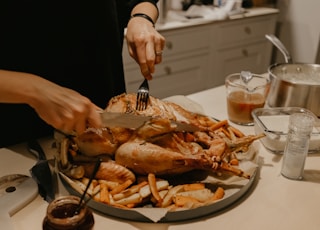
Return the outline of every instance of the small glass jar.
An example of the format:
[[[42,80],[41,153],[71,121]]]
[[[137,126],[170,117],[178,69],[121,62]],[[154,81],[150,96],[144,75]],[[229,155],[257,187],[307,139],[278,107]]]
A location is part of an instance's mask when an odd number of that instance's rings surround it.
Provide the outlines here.
[[[305,161],[308,153],[310,136],[313,129],[314,121],[314,116],[310,114],[306,113],[295,113],[289,116],[289,123],[287,141],[284,152],[283,162],[281,172],[282,175],[290,179],[301,180],[303,176]]]
[[[81,209],[77,212],[76,211],[78,207],[80,201],[80,197],[69,195],[71,196],[63,196],[56,199],[49,204],[47,208],[47,212],[45,217],[43,221],[43,230],[89,230],[93,229],[94,221],[93,215],[91,210],[84,204]]]

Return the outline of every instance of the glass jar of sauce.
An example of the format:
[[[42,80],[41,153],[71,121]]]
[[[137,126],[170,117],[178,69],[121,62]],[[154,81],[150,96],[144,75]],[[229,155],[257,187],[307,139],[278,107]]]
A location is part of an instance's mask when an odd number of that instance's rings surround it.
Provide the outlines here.
[[[47,208],[47,212],[45,217],[43,221],[43,230],[89,230],[93,229],[94,224],[94,220],[92,212],[86,205],[83,205],[79,211],[77,211],[78,206],[81,198],[75,196],[69,195],[71,196],[63,196],[56,199],[49,204]]]
[[[230,121],[236,124],[249,126],[254,124],[254,120],[252,116],[252,111],[257,108],[263,108],[269,91],[270,85],[270,81],[267,75],[250,74],[250,79],[246,82],[242,81],[241,73],[234,73],[236,74],[231,74],[226,77],[225,82],[226,89],[227,95],[227,107],[228,117]]]

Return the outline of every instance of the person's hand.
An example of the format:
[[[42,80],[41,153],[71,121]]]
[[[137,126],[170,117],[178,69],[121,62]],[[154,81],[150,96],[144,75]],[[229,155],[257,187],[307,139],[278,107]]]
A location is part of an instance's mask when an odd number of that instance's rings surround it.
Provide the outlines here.
[[[139,17],[133,17],[129,22],[127,27],[126,38],[128,46],[130,56],[134,58],[140,67],[141,72],[146,79],[151,80],[153,74],[155,70],[155,64],[162,62],[162,52],[164,48],[165,42],[165,38],[159,33],[155,29],[152,24],[147,20],[143,18]]]
[[[77,92],[71,89],[65,88],[43,79],[38,79],[32,82],[34,92],[34,96],[31,97],[32,99],[29,104],[35,109],[40,118],[56,129],[68,134],[75,133],[80,134],[86,130],[88,126],[97,128],[101,126],[101,119],[98,111],[102,109],[93,104],[88,98],[81,95]]]

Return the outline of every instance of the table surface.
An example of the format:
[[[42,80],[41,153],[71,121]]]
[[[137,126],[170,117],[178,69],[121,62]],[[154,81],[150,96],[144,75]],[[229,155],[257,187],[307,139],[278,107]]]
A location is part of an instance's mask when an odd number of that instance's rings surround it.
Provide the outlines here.
[[[168,230],[221,229],[292,229],[306,229],[311,230],[320,228],[320,185],[320,154],[309,154],[306,161],[304,179],[300,181],[290,180],[281,176],[280,172],[282,160],[282,155],[277,155],[267,151],[258,140],[259,150],[259,168],[257,176],[252,186],[246,194],[236,202],[230,206],[222,210],[199,219],[174,223],[144,223],[117,219],[94,212],[95,224],[95,230],[106,229],[116,229],[118,230],[141,229]],[[0,149],[0,176],[16,173],[20,173],[30,175],[29,170],[35,163],[35,158],[27,152],[24,142],[20,145]],[[38,196],[25,207],[16,213],[10,218],[14,229],[18,230],[31,229],[35,230],[42,229],[42,221],[45,214],[48,203]],[[187,96],[202,106],[206,114],[219,119],[227,119],[224,85]],[[47,154],[51,155],[54,150],[51,146],[52,141],[49,139],[41,142]],[[254,134],[253,127],[238,126],[234,125],[246,134]],[[64,194],[66,191],[62,189],[59,193]]]

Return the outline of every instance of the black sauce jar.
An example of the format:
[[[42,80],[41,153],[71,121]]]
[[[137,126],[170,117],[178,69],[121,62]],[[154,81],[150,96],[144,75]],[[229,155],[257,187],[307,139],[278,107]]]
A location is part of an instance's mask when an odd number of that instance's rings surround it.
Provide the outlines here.
[[[92,212],[88,207],[84,205],[77,213],[76,210],[80,201],[80,198],[75,196],[69,195],[71,196],[63,196],[56,199],[49,204],[47,208],[47,212],[45,217],[43,221],[43,230],[89,230],[93,229],[94,224],[94,220]]]

